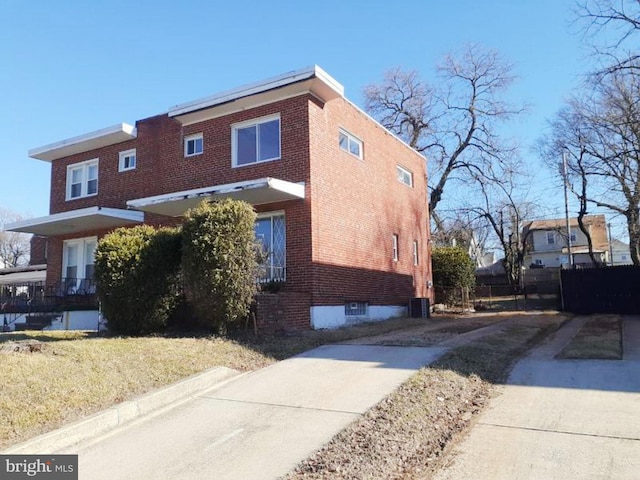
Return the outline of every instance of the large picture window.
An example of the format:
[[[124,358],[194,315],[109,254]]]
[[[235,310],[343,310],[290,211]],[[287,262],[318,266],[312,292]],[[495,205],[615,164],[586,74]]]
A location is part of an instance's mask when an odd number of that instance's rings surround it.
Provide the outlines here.
[[[232,127],[232,163],[234,167],[247,165],[280,159],[281,154],[280,149],[280,115],[276,115],[237,124]]]
[[[255,223],[255,229],[256,237],[262,246],[263,252],[262,281],[285,281],[286,271],[286,237],[285,218],[284,214],[280,212],[259,215]]]
[[[68,200],[96,195],[98,191],[98,159],[94,159],[88,161],[67,166],[67,175],[66,198]]]

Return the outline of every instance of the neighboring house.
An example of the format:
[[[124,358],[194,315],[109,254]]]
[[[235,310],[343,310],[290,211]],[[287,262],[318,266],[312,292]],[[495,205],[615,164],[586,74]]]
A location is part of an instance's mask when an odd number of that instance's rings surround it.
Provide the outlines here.
[[[616,239],[611,239],[611,247],[610,251],[612,255],[611,260],[612,265],[632,265],[629,245]]]
[[[484,244],[478,240],[476,232],[468,228],[462,227],[460,228],[454,228],[448,231],[444,235],[436,236],[434,233],[433,239],[434,243],[439,246],[457,246],[466,250],[477,268],[482,268],[491,265],[495,262],[495,254],[492,252],[487,252],[484,248]]]
[[[551,220],[536,220],[528,222],[524,226],[522,234],[526,238],[527,250],[524,261],[525,266],[548,267],[558,267],[569,264],[568,243],[566,223],[566,219],[553,219]],[[599,263],[608,263],[608,244],[605,215],[588,215],[584,217],[584,222],[589,231],[593,246],[593,251]],[[588,245],[587,238],[578,225],[577,218],[570,218],[571,251],[574,264],[593,264],[588,252]]]
[[[383,319],[404,314],[411,297],[432,298],[425,159],[344,97],[343,86],[318,67],[314,66],[170,108],[167,113],[136,121],[135,127],[124,123],[31,150],[29,156],[52,164],[50,215],[11,224],[7,228],[47,238],[46,246],[37,248],[36,257],[46,256],[48,289],[65,294],[91,290],[95,247],[100,237],[117,227],[140,224],[171,225],[179,223],[181,215],[204,199],[229,197],[250,202],[257,212],[256,233],[269,253],[264,282],[277,282],[279,292],[258,298],[258,321],[290,328],[330,328],[358,321]],[[95,310],[82,313],[98,316]]]

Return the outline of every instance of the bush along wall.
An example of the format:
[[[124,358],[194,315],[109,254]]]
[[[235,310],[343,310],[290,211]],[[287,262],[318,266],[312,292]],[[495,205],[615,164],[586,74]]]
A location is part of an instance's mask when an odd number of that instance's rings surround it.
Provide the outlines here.
[[[250,306],[257,291],[256,280],[259,268],[258,255],[259,249],[255,237],[255,225],[256,215],[252,206],[245,202],[227,199],[216,202],[203,202],[197,207],[186,213],[182,231],[182,267],[186,297],[200,323],[221,333],[226,333],[228,324],[245,318],[249,313]]]
[[[452,304],[457,301],[457,291],[464,288],[468,292],[473,290],[475,283],[475,265],[467,252],[463,249],[459,247],[434,247],[432,251],[432,267],[433,279],[436,296],[436,301],[441,303]]]
[[[155,229],[147,224],[130,228],[119,228],[106,235],[99,241],[95,258],[95,273],[98,297],[101,304],[102,313],[107,320],[109,330],[113,333],[131,335],[147,334],[164,330],[180,298],[181,232],[176,228]]]

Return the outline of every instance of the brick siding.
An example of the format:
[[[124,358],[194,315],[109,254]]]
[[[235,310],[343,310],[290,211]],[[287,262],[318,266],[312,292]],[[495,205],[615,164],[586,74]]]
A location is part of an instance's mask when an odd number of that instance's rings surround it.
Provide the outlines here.
[[[402,143],[346,100],[339,98],[323,104],[309,93],[186,126],[165,114],[137,121],[137,139],[52,161],[51,214],[98,205],[125,209],[127,200],[222,184],[272,177],[292,182],[305,182],[305,199],[256,206],[256,212],[284,211],[286,220],[287,280],[283,292],[257,297],[258,321],[261,326],[276,325],[289,328],[310,328],[310,306],[321,305],[341,305],[348,301],[365,301],[377,305],[403,305],[413,296],[432,297],[428,284],[431,280],[425,159]],[[232,124],[278,113],[281,120],[281,160],[231,169],[231,134]],[[99,183],[97,196],[65,201],[67,169],[69,165],[99,157]],[[48,250],[48,283],[55,283],[62,273],[62,241],[68,237],[50,238]],[[340,149],[338,143],[338,128],[343,128],[364,141],[364,158],[360,160]],[[183,150],[184,136],[203,133],[204,154],[184,158]],[[119,152],[136,148],[136,169],[118,172]],[[413,172],[413,189],[398,182],[396,174],[397,163]],[[171,225],[180,220],[145,213],[145,222],[155,225]],[[395,263],[391,257],[392,234],[399,236],[399,260]],[[418,267],[413,264],[413,241],[418,241],[420,261]],[[83,233],[74,237],[102,236],[105,231]]]

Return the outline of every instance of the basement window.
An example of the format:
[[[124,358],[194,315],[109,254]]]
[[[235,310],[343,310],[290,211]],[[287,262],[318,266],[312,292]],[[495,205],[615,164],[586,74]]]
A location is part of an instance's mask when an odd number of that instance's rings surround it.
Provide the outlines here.
[[[345,302],[345,316],[358,317],[367,316],[368,310],[368,303],[359,301],[354,301],[350,302]]]

